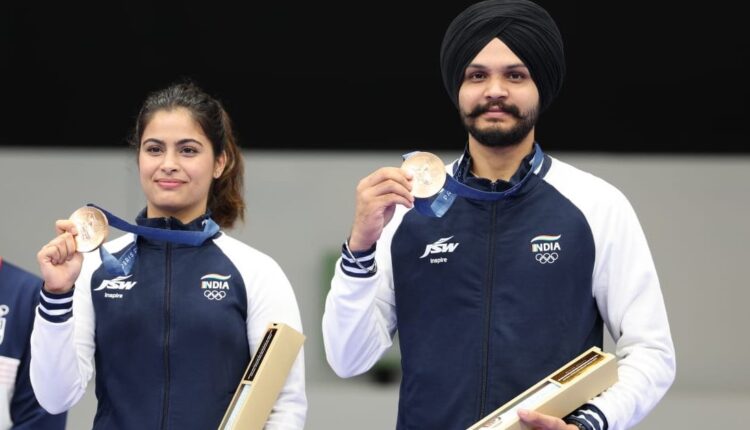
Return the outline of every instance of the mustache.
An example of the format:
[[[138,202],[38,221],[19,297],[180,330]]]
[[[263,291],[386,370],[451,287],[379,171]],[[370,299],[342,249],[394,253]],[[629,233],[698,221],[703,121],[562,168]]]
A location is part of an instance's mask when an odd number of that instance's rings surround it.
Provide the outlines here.
[[[520,111],[517,106],[511,105],[506,104],[500,101],[496,101],[494,102],[490,102],[486,104],[477,106],[470,112],[467,115],[467,117],[472,118],[476,118],[481,115],[489,111],[490,107],[498,107],[507,113],[519,119],[524,119]]]

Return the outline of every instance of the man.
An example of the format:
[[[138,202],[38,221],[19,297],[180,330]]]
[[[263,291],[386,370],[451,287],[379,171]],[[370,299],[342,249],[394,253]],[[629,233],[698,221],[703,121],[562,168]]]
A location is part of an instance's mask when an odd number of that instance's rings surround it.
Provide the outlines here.
[[[660,286],[643,231],[629,202],[617,189],[602,180],[544,154],[535,143],[535,125],[539,114],[551,103],[561,87],[565,68],[561,34],[547,11],[527,0],[489,0],[472,5],[453,20],[444,37],[440,59],[444,83],[468,132],[468,143],[462,157],[447,168],[453,192],[440,192],[438,201],[413,198],[414,174],[405,169],[389,167],[379,169],[358,183],[354,223],[348,240],[344,245],[326,302],[323,330],[327,359],[338,375],[346,377],[366,372],[389,346],[398,329],[403,369],[397,429],[465,429],[591,347],[603,344],[603,325],[607,326],[616,343],[620,382],[562,419],[529,411],[519,411],[520,419],[535,429],[622,429],[634,426],[654,407],[672,383],[675,369],[674,352]],[[432,203],[449,201],[448,210]]]
[[[36,276],[5,261],[0,258],[0,430],[14,429],[45,430],[64,430],[66,422],[66,413],[55,415],[49,414],[38,404],[30,383],[29,374],[30,347],[29,341],[42,280]]]

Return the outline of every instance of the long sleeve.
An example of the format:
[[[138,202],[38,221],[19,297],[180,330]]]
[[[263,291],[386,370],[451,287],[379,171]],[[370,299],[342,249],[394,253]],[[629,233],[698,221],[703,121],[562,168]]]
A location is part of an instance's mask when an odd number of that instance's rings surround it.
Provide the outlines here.
[[[343,252],[337,263],[326,300],[322,323],[323,337],[327,361],[338,376],[351,377],[365,372],[371,368],[391,345],[396,329],[396,315],[390,254],[390,245],[392,237],[405,212],[400,206],[390,223],[386,227],[378,241],[374,256],[376,264],[374,273],[362,270],[347,253]],[[371,253],[357,253],[356,260],[367,263],[372,257]]]
[[[53,415],[47,412],[39,405],[32,388],[29,378],[30,352],[30,345],[27,344],[27,348],[18,370],[15,388],[10,405],[10,412],[13,425],[12,430],[63,430],[66,424],[67,414],[63,413]]]
[[[73,291],[62,295],[54,295],[42,292],[40,304],[37,310],[31,337],[31,355],[30,378],[39,403],[49,412],[55,414],[66,411],[76,404],[85,393],[86,387],[94,372],[94,319],[89,282],[87,279],[86,262]]]
[[[609,227],[603,234],[609,237],[607,244],[597,251],[597,263],[595,269],[594,293],[601,313],[616,344],[616,354],[618,361],[619,383],[591,402],[607,416],[610,430],[619,430],[633,427],[645,417],[661,399],[673,382],[675,374],[675,355],[666,310],[653,260],[643,232],[632,207],[624,199],[618,210],[609,215]]]
[[[248,295],[248,340],[254,354],[270,322],[282,322],[303,333],[298,307],[291,285],[279,266],[275,262],[269,261],[266,274],[253,281],[254,286],[252,293]],[[272,410],[266,425],[266,430],[302,429],[306,420],[307,404],[305,388],[304,348],[302,348],[293,364],[286,381]]]
[[[616,345],[619,382],[572,415],[588,423],[589,428],[607,428],[611,430],[621,430],[633,427],[649,413],[664,395],[673,382],[675,374],[675,353],[663,298],[656,270],[646,238],[635,212],[627,199],[619,190],[602,180],[556,160],[555,165],[546,178],[583,212],[591,228],[596,248],[592,290],[600,313]]]
[[[303,333],[299,309],[293,289],[282,269],[271,257],[259,252],[236,240],[225,235],[216,241],[222,250],[236,263],[245,284],[247,299],[247,318],[246,322],[249,352],[254,355],[270,323],[283,323]],[[304,428],[307,411],[307,401],[305,387],[304,347],[302,348],[291,368],[289,374],[269,417],[265,429],[270,430],[299,430]]]

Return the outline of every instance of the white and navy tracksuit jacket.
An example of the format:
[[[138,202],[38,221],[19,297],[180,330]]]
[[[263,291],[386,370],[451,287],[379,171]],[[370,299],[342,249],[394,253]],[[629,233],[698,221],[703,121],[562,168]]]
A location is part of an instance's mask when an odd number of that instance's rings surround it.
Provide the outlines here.
[[[125,429],[214,429],[218,427],[250,359],[270,322],[282,322],[302,331],[298,307],[291,285],[279,266],[272,258],[222,233],[198,246],[177,245],[137,238],[138,254],[132,273],[127,276],[113,276],[102,266],[98,251],[86,254],[82,271],[71,293],[55,296],[43,293],[32,336],[31,380],[40,402],[46,409],[54,412],[67,410],[81,398],[92,375],[96,374],[97,410],[93,429]],[[303,429],[306,413],[303,352],[300,352],[269,419],[266,429]],[[185,226],[175,219],[145,219],[142,212],[136,222],[149,227],[202,230],[202,217]],[[127,234],[104,245],[116,258],[133,241],[134,235]]]
[[[374,258],[378,266],[374,274],[360,268],[345,251],[337,265],[323,319],[324,342],[329,363],[339,376],[351,376],[367,371],[391,345],[393,335],[398,329],[403,375],[401,383],[397,429],[465,429],[591,347],[602,346],[604,324],[615,339],[620,382],[567,417],[591,429],[627,429],[642,419],[659,401],[673,381],[675,369],[674,352],[662,295],[646,239],[631,205],[617,189],[602,180],[546,155],[540,173],[530,178],[515,196],[494,202],[470,200],[459,197],[443,218],[430,218],[400,206],[373,250],[355,254],[360,264],[369,270]],[[456,179],[483,191],[500,191],[510,185],[469,176]],[[528,169],[529,156],[510,183],[516,182]],[[469,156],[463,156],[459,171],[468,171]]]
[[[39,301],[39,293],[42,283],[40,278],[0,258],[0,430],[64,430],[66,423],[66,413],[52,415],[46,412],[37,402],[29,379],[29,368],[30,354],[29,339],[32,329],[35,309]]]

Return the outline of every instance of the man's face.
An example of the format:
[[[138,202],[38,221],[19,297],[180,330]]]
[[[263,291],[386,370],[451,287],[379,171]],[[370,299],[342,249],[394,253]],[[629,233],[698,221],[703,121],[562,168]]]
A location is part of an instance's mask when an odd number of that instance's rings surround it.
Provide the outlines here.
[[[465,127],[472,137],[485,146],[499,147],[516,145],[533,130],[539,114],[539,94],[537,86],[532,79],[528,69],[506,44],[497,38],[493,38],[476,56],[465,70],[463,83],[460,88],[458,97],[460,114]]]

